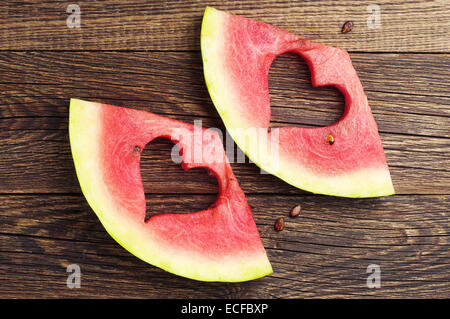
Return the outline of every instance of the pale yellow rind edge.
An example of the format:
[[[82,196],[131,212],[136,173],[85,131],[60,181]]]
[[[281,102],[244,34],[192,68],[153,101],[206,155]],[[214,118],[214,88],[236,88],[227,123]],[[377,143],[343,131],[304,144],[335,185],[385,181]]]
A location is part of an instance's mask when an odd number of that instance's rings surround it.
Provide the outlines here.
[[[109,234],[122,246],[138,258],[174,274],[201,281],[213,281],[236,282],[247,281],[265,276],[273,272],[270,264],[265,253],[252,259],[243,252],[235,258],[219,262],[208,260],[201,256],[193,256],[184,251],[180,251],[169,247],[161,247],[151,236],[145,228],[145,224],[124,218],[113,204],[111,197],[101,175],[98,148],[101,127],[99,115],[100,107],[94,103],[71,98],[70,108],[69,131],[72,154],[78,178],[82,191],[88,202]]]
[[[228,14],[207,6],[204,15],[201,34],[201,47],[205,80],[212,100],[227,129],[236,143],[254,163],[265,171],[278,177],[291,185],[311,192],[327,195],[358,198],[363,197],[375,197],[392,195],[395,193],[389,171],[383,168],[370,168],[352,172],[345,175],[331,177],[312,174],[311,171],[294,163],[290,163],[274,157],[272,158],[266,154],[261,156],[256,152],[251,151],[253,142],[240,134],[243,128],[247,128],[248,124],[243,122],[242,118],[230,105],[238,103],[232,90],[233,85],[228,83],[222,59],[224,50],[223,46],[226,40],[222,29]]]

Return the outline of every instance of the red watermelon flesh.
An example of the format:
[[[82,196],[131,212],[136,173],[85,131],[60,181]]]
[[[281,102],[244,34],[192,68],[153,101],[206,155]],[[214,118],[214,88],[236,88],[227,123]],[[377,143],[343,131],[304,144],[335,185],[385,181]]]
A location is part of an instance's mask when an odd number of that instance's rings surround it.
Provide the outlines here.
[[[312,192],[338,196],[355,197],[373,197],[393,194],[394,190],[378,130],[362,86],[347,52],[340,49],[302,39],[298,36],[270,25],[207,7],[203,18],[201,41],[205,80],[213,102],[232,137],[249,158],[266,171],[275,175],[295,186]],[[337,123],[326,127],[314,128],[286,127],[273,129],[268,133],[271,114],[268,84],[268,75],[270,67],[276,57],[287,52],[295,52],[306,60],[311,72],[313,86],[333,85],[342,92],[345,98],[345,112]],[[277,141],[277,152],[261,152],[253,145],[268,143],[264,141]],[[246,133],[253,128],[261,129],[264,136],[258,135],[257,140],[253,135]],[[327,140],[328,135],[332,137],[333,143]]]
[[[149,263],[179,275],[199,280],[210,281],[245,281],[263,276],[272,272],[249,206],[227,160],[219,135],[215,132],[147,112],[73,99],[71,99],[69,129],[72,152],[78,178],[85,197],[110,235],[125,248],[138,257]],[[180,214],[161,214],[144,221],[146,213],[146,201],[140,173],[140,155],[146,144],[158,137],[164,137],[170,139],[179,146],[183,168],[206,167],[216,176],[219,186],[218,200],[208,209],[194,213]]]

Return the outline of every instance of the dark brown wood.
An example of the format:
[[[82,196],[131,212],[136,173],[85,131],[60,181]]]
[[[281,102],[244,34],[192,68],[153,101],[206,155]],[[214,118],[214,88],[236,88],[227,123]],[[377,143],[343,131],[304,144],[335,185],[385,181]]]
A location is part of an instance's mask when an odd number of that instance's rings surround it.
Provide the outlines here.
[[[205,86],[203,76],[201,54],[197,52],[76,52],[0,52],[0,87],[3,97],[0,107],[2,118],[30,116],[67,116],[67,106],[70,96],[144,109],[162,114],[217,117]],[[428,135],[449,136],[448,128],[450,113],[450,84],[442,79],[450,77],[450,55],[416,54],[375,54],[358,53],[352,55],[352,60],[364,86],[381,132],[410,133],[414,135]],[[313,88],[310,83],[310,74],[305,62],[295,55],[286,54],[276,59],[270,70],[269,82],[272,104],[272,119],[273,123],[304,125],[327,125],[337,120],[343,111],[343,98],[339,91],[331,87]],[[2,127],[14,128],[12,120],[3,123]],[[65,104],[55,103],[57,99],[64,99]]]
[[[71,155],[67,129],[52,130],[0,131],[0,154],[0,193],[81,193],[75,173]],[[403,135],[393,135],[381,134],[397,194],[450,194],[450,180],[448,150],[448,139]],[[162,138],[149,144],[143,151],[141,163],[141,174],[146,192],[159,193],[217,193],[217,188],[215,179],[206,174],[204,170],[200,169],[184,172],[179,165],[173,162],[170,156],[173,145]],[[263,193],[280,194],[284,193],[303,194],[302,190],[297,189],[268,174],[261,174],[259,168],[246,160],[246,163],[232,163],[232,168],[245,193]],[[67,118],[57,120],[63,121],[66,128]],[[40,118],[47,121],[52,119]]]
[[[246,298],[353,297],[447,297],[450,290],[449,237],[450,197],[445,195],[397,196],[384,198],[354,200],[320,196],[283,196],[249,195],[248,199],[264,244],[274,269],[274,274],[251,282],[230,284],[197,282],[172,275],[139,260],[118,245],[104,230],[82,196],[25,196],[0,196],[0,222],[2,226],[0,234],[0,278],[2,282],[0,297],[134,297],[138,298],[235,297]],[[180,201],[177,195],[152,195],[148,203],[161,213],[169,211],[180,213],[197,209],[200,202],[206,208],[215,198],[210,195],[193,195]],[[366,267],[375,263],[381,267],[381,289],[369,289],[366,284]],[[66,267],[74,262],[81,267],[81,289],[68,289]],[[302,214],[295,218],[289,217],[290,207],[302,203]],[[273,230],[274,221],[280,217],[285,217],[285,228],[280,232]]]
[[[230,2],[215,0],[206,2],[197,0],[183,1],[174,0],[166,1],[129,1],[111,0],[98,2],[85,0],[80,0],[75,3],[80,6],[81,16],[80,28],[68,28],[66,22],[69,15],[65,12],[71,2],[11,1],[1,1],[0,6],[0,21],[8,21],[0,25],[0,48],[12,50],[122,50],[198,50],[202,15],[206,5],[229,11],[272,24],[309,39],[355,51],[449,52],[450,47],[449,6],[446,0],[395,1],[391,0],[380,0],[375,2],[355,1],[307,1],[273,0]],[[378,4],[380,12],[380,27],[369,26],[373,12],[369,5]],[[341,33],[342,24],[348,20],[352,20],[354,24],[352,32],[345,34]]]
[[[4,154],[0,159],[0,193],[79,193],[80,189],[74,173],[67,133],[69,98],[73,97],[142,109],[192,123],[200,119],[205,127],[217,127],[225,131],[204,85],[200,53],[125,52],[79,52],[75,55],[71,52],[2,52],[0,56],[0,71],[5,75],[0,81],[3,97],[0,103],[0,148]],[[450,118],[450,83],[441,79],[450,77],[450,55],[413,55],[375,54],[370,60],[366,54],[353,54],[353,60],[363,82],[380,131],[397,194],[450,194],[450,164],[448,155]],[[310,83],[310,75],[305,63],[294,55],[285,55],[275,61],[270,72],[269,82],[272,104],[272,126],[298,125],[306,127],[332,124],[343,113],[343,96],[334,88],[313,88]],[[183,187],[179,185],[181,168],[170,161],[171,145],[160,140],[153,152],[144,151],[142,169],[144,184],[155,193],[213,193],[217,191],[216,182],[200,170],[185,174]],[[271,176],[259,174],[259,170],[254,164],[234,163],[233,169],[244,190],[251,193],[304,193]],[[395,65],[399,72],[394,76],[387,71],[385,65]],[[25,169],[29,163],[36,163],[32,169]]]
[[[204,127],[224,127],[210,99],[204,82],[199,42],[201,21],[205,3],[201,1],[75,1],[81,7],[81,28],[69,29],[66,24],[68,1],[1,1],[0,7],[0,297],[29,298],[93,297],[176,298],[299,298],[303,297],[450,298],[449,214],[450,210],[450,12],[447,0],[425,1],[376,1],[381,11],[381,27],[370,29],[367,24],[369,3],[359,1],[276,1],[272,0],[235,2],[209,1],[209,5],[270,23],[310,39],[349,50],[378,125],[397,195],[372,199],[349,199],[314,195],[295,188],[270,175],[264,174],[252,163],[232,163],[233,170],[246,195],[274,270],[272,275],[246,283],[203,283],[179,277],[142,262],[117,244],[106,232],[82,195],[73,166],[67,132],[69,99],[73,97],[146,110],[191,123],[201,120]],[[269,83],[272,106],[271,127],[288,126],[316,127],[332,124],[343,114],[344,99],[337,89],[331,87],[311,88],[309,68],[297,55],[285,54],[275,60],[270,70]],[[184,171],[170,160],[171,142],[158,138],[142,151],[141,171],[146,194],[148,215],[193,212],[206,208],[216,200],[217,181],[202,169]],[[74,263],[81,266],[82,288],[73,290],[66,287],[66,266]],[[368,264],[381,266],[381,289],[369,289],[366,285]],[[352,32],[341,34],[342,23],[349,20],[354,22]],[[275,219],[285,219],[285,228],[279,232],[274,230]],[[289,217],[290,209],[301,203],[300,217]]]

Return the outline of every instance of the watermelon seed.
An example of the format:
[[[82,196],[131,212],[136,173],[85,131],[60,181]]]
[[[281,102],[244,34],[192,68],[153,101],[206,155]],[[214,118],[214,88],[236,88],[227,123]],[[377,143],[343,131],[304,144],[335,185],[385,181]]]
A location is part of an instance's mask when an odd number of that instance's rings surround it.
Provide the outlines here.
[[[134,151],[140,153],[141,152],[141,148],[137,145],[134,146]]]
[[[283,230],[285,225],[284,220],[284,219],[280,217],[280,218],[277,219],[275,223],[274,227],[276,231],[281,231]]]
[[[343,33],[347,33],[351,31],[353,26],[353,22],[351,21],[346,21],[343,26],[341,32]]]
[[[334,137],[330,134],[328,134],[326,138],[326,142],[330,144],[331,145],[335,144],[334,143]]]
[[[296,217],[300,215],[301,210],[301,206],[300,204],[298,205],[293,208],[292,209],[290,213],[291,218],[292,217]]]

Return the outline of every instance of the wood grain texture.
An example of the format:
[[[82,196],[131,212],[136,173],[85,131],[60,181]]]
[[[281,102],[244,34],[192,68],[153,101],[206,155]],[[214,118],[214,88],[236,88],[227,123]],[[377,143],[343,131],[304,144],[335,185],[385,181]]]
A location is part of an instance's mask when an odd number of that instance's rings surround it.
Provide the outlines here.
[[[427,297],[448,298],[450,294],[449,235],[450,196],[401,196],[364,200],[355,200],[318,196],[272,196],[250,195],[248,200],[274,270],[273,275],[251,282],[231,284],[197,282],[172,275],[141,261],[130,254],[110,238],[82,196],[0,196],[0,222],[3,226],[0,233],[0,278],[2,285],[0,296],[31,297],[117,297],[156,298],[227,297],[239,298],[360,297]],[[192,195],[189,199],[179,200],[178,196],[152,195],[147,203],[161,212],[173,212],[193,211],[200,202],[206,206],[214,200],[214,196]],[[82,288],[69,290],[66,285],[66,266],[73,263],[79,264],[82,274]],[[381,268],[381,289],[368,289],[366,285],[366,269],[369,264],[378,264]],[[287,217],[290,209],[299,202],[302,206],[302,214],[296,218]],[[285,217],[286,227],[279,233],[273,227],[276,217]],[[14,268],[13,275],[7,272]]]
[[[205,6],[208,5],[275,25],[312,40],[354,51],[450,52],[450,6],[447,0],[421,1],[403,1],[383,0],[375,1],[380,9],[380,28],[370,28],[367,22],[371,17],[372,12],[368,7],[373,2],[361,1],[288,1],[264,0],[256,2],[250,1],[176,1],[129,1],[111,0],[98,2],[82,0],[76,2],[81,8],[81,28],[67,28],[66,20],[69,15],[66,10],[69,3],[65,1],[2,1],[0,5],[0,21],[9,21],[0,25],[0,48],[12,50],[155,50],[198,50],[201,21]],[[349,20],[354,22],[353,30],[346,34],[341,34],[342,25]]]
[[[142,109],[192,123],[201,120],[204,127],[217,127],[225,131],[206,90],[203,78],[201,60],[199,52],[79,52],[75,55],[71,52],[0,52],[0,91],[2,96],[0,104],[0,150],[0,193],[80,193],[74,173],[67,133],[69,97],[73,97]],[[450,55],[360,54],[351,55],[362,80],[380,130],[396,191],[400,194],[450,194],[450,179],[448,151],[450,140],[450,84],[442,79],[450,78]],[[310,127],[330,124],[339,119],[343,109],[343,97],[335,88],[313,88],[310,83],[310,75],[305,62],[293,55],[283,55],[273,63],[270,73],[269,82],[272,104],[272,126],[296,125]],[[142,174],[145,185],[155,193],[216,193],[216,182],[200,171],[186,173],[183,187],[179,186],[181,168],[170,161],[171,144],[160,141],[153,147],[154,151],[144,152],[142,163]],[[272,176],[259,174],[259,170],[254,164],[234,163],[233,168],[244,190],[251,193],[303,193]],[[386,65],[394,66],[399,71],[395,74]]]
[[[32,130],[0,132],[0,153],[0,193],[81,193],[75,173],[71,156],[67,130],[61,130]],[[386,153],[397,194],[450,194],[450,177],[447,139],[428,138],[409,136],[405,136],[382,135]],[[196,169],[184,172],[179,165],[171,161],[170,155],[173,144],[165,140],[159,140],[151,143],[144,149],[141,161],[141,174],[146,192],[159,193],[217,193],[217,182],[201,169]],[[245,193],[300,194],[305,193],[268,174],[261,174],[258,166],[247,163],[232,163],[233,170]]]
[[[0,1],[0,297],[28,298],[115,297],[153,298],[303,298],[307,297],[384,298],[450,298],[449,214],[450,209],[450,6],[447,0],[377,1],[381,11],[381,28],[368,28],[368,1],[292,1],[288,0],[234,1],[141,1],[135,0],[75,1],[81,8],[81,29],[69,29],[66,24],[68,1]],[[379,129],[397,195],[383,198],[357,200],[314,195],[292,187],[270,175],[262,174],[252,163],[233,163],[232,167],[246,195],[274,270],[272,275],[246,283],[203,283],[175,276],[142,262],[121,247],[108,235],[82,196],[73,165],[68,137],[68,107],[70,97],[142,109],[191,123],[200,119],[204,127],[224,128],[211,102],[204,82],[199,41],[202,14],[206,4],[278,26],[309,39],[349,50],[354,65],[362,82]],[[276,59],[270,69],[269,82],[272,106],[271,127],[292,125],[314,127],[332,124],[343,114],[343,96],[333,87],[312,88],[308,68],[298,56],[287,54]],[[217,181],[202,169],[184,171],[170,160],[171,142],[158,138],[142,152],[141,170],[147,201],[147,214],[194,212],[205,208],[214,202],[218,192]],[[81,265],[82,286],[79,290],[66,288],[66,266],[74,263]],[[369,289],[366,285],[368,264],[378,264],[381,268],[381,289]],[[273,229],[277,217],[285,217],[286,227],[279,233]],[[295,219],[288,217],[290,208],[302,204],[302,214]],[[345,35],[340,32],[346,20],[354,21],[354,29]]]

